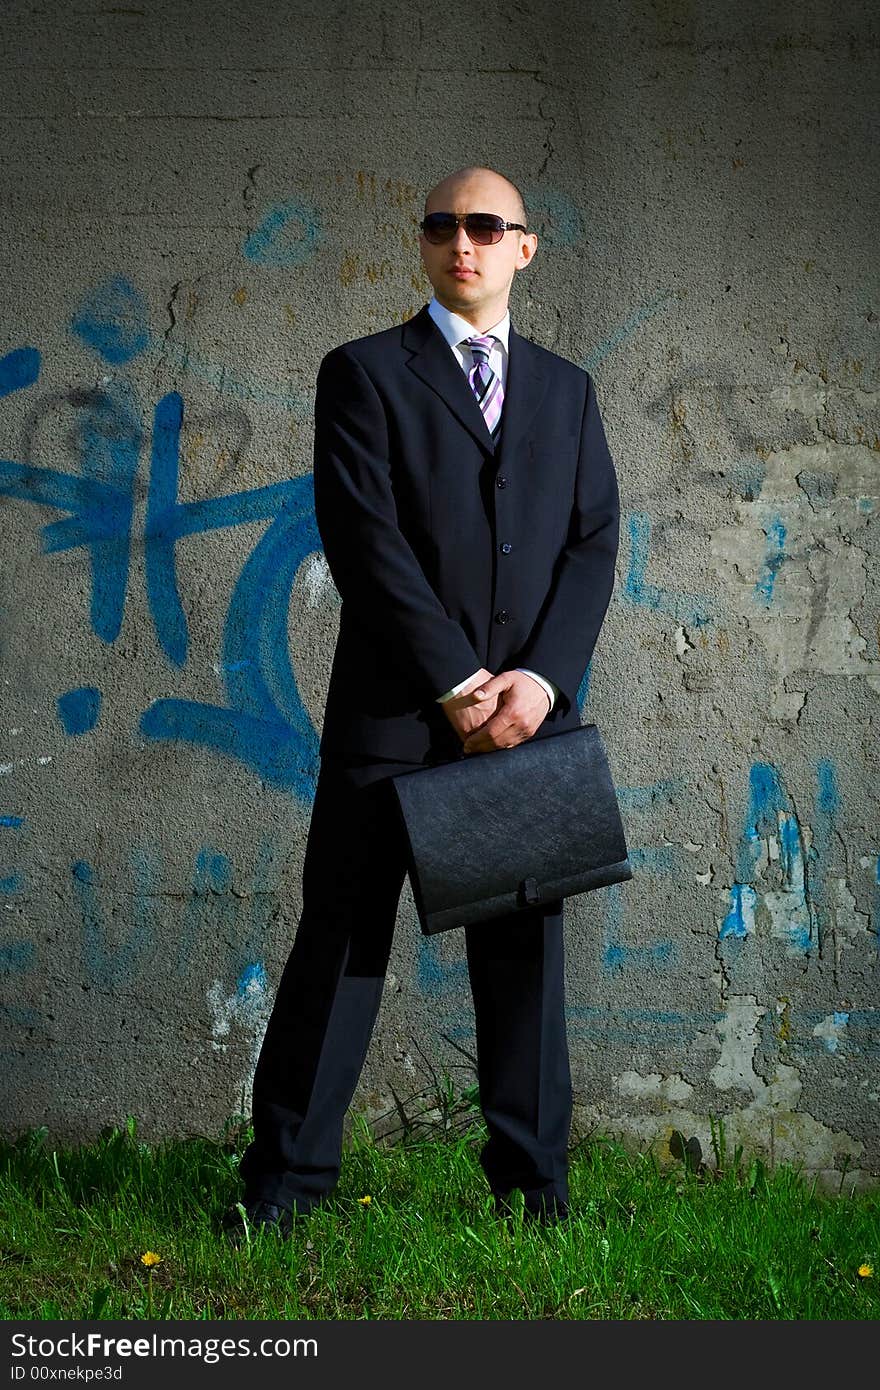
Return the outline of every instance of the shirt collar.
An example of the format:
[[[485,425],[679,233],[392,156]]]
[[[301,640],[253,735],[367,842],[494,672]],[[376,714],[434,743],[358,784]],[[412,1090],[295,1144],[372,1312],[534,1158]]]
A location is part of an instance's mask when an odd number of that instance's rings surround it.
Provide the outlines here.
[[[442,333],[451,348],[455,348],[464,339],[475,335],[477,331],[467,320],[443,306],[436,298],[432,297],[428,304],[428,312]],[[505,352],[509,352],[510,313],[508,309],[500,322],[482,332],[495,336],[501,343]]]

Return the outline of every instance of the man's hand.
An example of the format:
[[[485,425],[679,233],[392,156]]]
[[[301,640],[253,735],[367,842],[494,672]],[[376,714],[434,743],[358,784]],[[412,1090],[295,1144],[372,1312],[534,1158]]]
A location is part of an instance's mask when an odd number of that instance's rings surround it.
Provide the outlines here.
[[[492,673],[487,668],[482,668],[473,677],[465,689],[456,696],[443,702],[441,707],[463,742],[477,729],[483,725],[495,712],[497,704],[497,696],[488,695],[478,700],[473,693],[476,689],[485,689],[485,683],[493,679]]]
[[[470,698],[478,702],[478,708],[488,701],[497,701],[497,708],[491,718],[482,722],[464,741],[463,751],[467,754],[512,747],[531,737],[549,713],[550,701],[542,686],[528,674],[514,670],[504,671],[474,687]]]

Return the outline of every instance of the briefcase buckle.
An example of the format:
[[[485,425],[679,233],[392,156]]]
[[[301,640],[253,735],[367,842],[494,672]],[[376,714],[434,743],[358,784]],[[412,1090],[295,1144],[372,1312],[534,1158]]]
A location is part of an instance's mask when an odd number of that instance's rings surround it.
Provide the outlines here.
[[[534,877],[528,877],[521,881],[520,890],[527,905],[529,905],[539,902],[541,898],[541,891],[539,885]]]

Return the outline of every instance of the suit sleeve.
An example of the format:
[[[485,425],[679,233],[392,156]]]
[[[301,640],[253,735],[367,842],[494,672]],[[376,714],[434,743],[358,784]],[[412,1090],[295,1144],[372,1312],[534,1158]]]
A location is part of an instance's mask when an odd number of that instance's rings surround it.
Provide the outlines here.
[[[577,690],[591,658],[609,604],[615,581],[615,564],[619,541],[619,495],[615,469],[607,444],[592,377],[588,376],[574,499],[566,545],[558,557],[548,595],[529,637],[517,655],[517,664],[533,668],[558,687],[565,713],[576,701]]]
[[[480,673],[481,667],[469,677],[458,684],[454,687],[437,698],[438,703],[444,703],[453,698],[464,690]]]
[[[431,700],[480,670],[481,662],[460,625],[452,619],[431,587],[399,524],[391,477],[387,423],[380,397],[362,365],[340,347],[325,356],[318,371],[315,410],[314,489],[316,518],[330,572],[347,612],[371,635],[404,675],[410,676],[421,700]]]

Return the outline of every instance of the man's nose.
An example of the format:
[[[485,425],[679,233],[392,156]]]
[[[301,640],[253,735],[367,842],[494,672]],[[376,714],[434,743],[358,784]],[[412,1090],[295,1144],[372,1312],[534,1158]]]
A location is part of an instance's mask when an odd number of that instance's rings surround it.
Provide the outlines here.
[[[464,223],[459,223],[455,235],[452,240],[452,244],[456,250],[468,250],[472,248],[473,244],[467,234]]]

